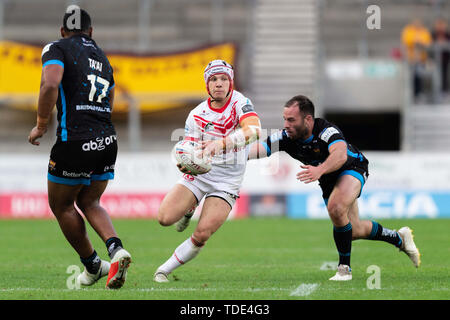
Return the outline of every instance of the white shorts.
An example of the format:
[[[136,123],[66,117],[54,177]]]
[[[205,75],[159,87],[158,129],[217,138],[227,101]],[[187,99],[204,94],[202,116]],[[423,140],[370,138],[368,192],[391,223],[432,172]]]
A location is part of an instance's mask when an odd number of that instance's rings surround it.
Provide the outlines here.
[[[210,184],[204,181],[199,180],[194,178],[192,181],[189,179],[190,175],[186,175],[176,183],[186,186],[195,196],[197,200],[197,203],[200,203],[203,198],[213,197],[217,197],[222,199],[228,203],[232,209],[238,197],[239,196],[234,194],[224,191],[217,190],[217,188]]]

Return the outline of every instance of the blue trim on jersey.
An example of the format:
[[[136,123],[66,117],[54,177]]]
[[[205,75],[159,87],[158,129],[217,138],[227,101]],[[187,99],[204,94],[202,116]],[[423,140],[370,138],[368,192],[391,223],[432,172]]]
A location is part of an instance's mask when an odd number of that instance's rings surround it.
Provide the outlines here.
[[[328,149],[334,144],[341,141],[346,142],[346,141],[342,139],[337,139],[339,140],[336,140],[332,142],[328,145]]]
[[[62,66],[64,69],[64,63],[62,61],[54,59],[55,60],[48,60],[48,61],[44,63],[42,68],[43,68],[49,65],[56,65],[54,64]]]
[[[54,176],[49,173],[48,174],[48,180],[52,182],[60,184],[69,185],[73,186],[82,184],[85,185],[90,185],[90,179],[84,178],[71,179],[67,178],[63,178]]]
[[[305,140],[302,141],[302,143],[308,143],[312,141],[314,137],[314,135],[311,135],[310,137]]]
[[[271,150],[268,145],[265,141],[261,142],[261,144],[265,147],[268,158],[271,154]]]
[[[108,172],[98,175],[91,175],[91,180],[99,181],[110,180],[114,179],[114,173],[110,172]]]
[[[320,137],[325,130],[329,128],[328,127],[324,128],[319,134],[318,137]]]
[[[111,86],[110,86],[108,91],[115,87],[115,83]]]
[[[363,161],[363,157],[362,157],[361,153],[357,153],[351,152],[351,151],[347,149],[347,155],[348,155],[355,158],[360,159],[358,160]]]
[[[350,175],[356,178],[360,181],[361,185],[361,190],[365,183],[364,177],[358,172],[354,170],[345,170],[338,176],[340,177],[344,175]]]
[[[61,125],[61,137],[62,141],[67,141],[67,122],[66,124],[67,118],[66,120],[67,114],[67,109],[65,96],[62,84],[60,84],[59,87],[60,91],[62,108]]]

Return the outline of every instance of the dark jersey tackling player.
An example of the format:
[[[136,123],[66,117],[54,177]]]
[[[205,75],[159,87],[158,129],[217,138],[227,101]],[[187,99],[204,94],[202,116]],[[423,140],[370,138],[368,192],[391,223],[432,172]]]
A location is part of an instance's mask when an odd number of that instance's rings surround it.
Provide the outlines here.
[[[109,216],[105,209],[100,206],[100,198],[107,186],[108,180],[114,179],[114,169],[117,152],[117,138],[111,119],[114,95],[114,83],[113,70],[106,56],[92,38],[91,20],[87,12],[75,6],[70,6],[64,16],[61,31],[62,38],[45,46],[42,52],[42,62],[43,66],[37,113],[37,125],[30,131],[29,142],[35,145],[39,145],[38,139],[46,133],[51,112],[56,103],[58,124],[56,142],[51,151],[48,169],[48,192],[49,204],[66,238],[79,255],[86,269],[79,276],[77,280],[80,285],[91,285],[104,276],[108,275],[106,286],[113,289],[121,287],[125,281],[127,269],[131,260],[130,254],[125,250],[115,231]],[[106,245],[112,263],[101,260],[94,249],[87,235],[84,220],[75,207],[75,203]]]
[[[420,255],[413,241],[411,230],[407,227],[401,228],[398,232],[382,227],[378,222],[359,219],[358,206],[357,200],[368,177],[368,161],[358,149],[347,141],[342,132],[337,126],[323,119],[314,117],[314,105],[306,96],[298,95],[289,100],[285,105],[283,112],[284,124],[284,129],[272,135],[262,142],[253,144],[248,158],[252,159],[268,156],[278,151],[284,151],[302,163],[301,168],[304,169],[297,174],[297,179],[303,183],[319,182],[327,209],[333,225],[333,236],[339,256],[338,272],[329,280],[352,280],[350,259],[352,240],[360,239],[381,240],[389,243],[397,247],[408,255],[417,268],[420,263]]]

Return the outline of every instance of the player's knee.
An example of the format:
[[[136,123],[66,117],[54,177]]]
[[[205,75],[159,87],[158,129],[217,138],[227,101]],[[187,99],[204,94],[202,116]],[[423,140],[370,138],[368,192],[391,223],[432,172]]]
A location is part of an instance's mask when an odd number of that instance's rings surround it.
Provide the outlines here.
[[[327,209],[329,214],[332,219],[338,219],[345,216],[348,211],[348,209],[346,206],[339,202],[335,201],[330,201],[328,204]]]
[[[157,219],[160,225],[163,226],[169,226],[173,224],[174,223],[167,212],[163,209],[161,207],[158,211]]]
[[[193,234],[193,238],[200,243],[204,244],[205,243],[206,243],[211,236],[212,234],[212,232],[206,229],[202,229],[204,230],[196,230]]]
[[[98,205],[98,203],[97,201],[93,202],[91,201],[87,201],[84,199],[77,199],[76,202],[77,207],[83,212],[87,211],[90,208]]]
[[[74,209],[75,209],[73,204],[63,204],[55,202],[49,202],[49,206],[52,212],[56,218],[58,218],[62,217],[67,213],[73,214],[72,213]]]
[[[54,215],[57,217],[67,211],[70,211],[73,207],[73,202],[66,201],[62,201],[51,197],[49,199],[49,206]]]
[[[158,221],[161,226],[169,226],[173,224],[170,220],[163,216],[159,216],[158,214]]]

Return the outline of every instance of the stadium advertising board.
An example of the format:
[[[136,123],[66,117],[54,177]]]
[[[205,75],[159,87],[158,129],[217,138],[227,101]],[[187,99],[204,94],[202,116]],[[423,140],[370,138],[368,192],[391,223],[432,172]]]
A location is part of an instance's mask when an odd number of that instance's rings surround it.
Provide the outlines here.
[[[429,218],[450,217],[450,168],[442,164],[450,162],[450,155],[409,154],[405,153],[365,153],[370,161],[370,176],[364,187],[359,203],[361,216],[367,218]],[[283,153],[277,153],[269,158],[249,161],[244,178],[240,196],[230,218],[250,216],[276,216],[285,215],[292,218],[328,218],[319,187],[316,182],[306,185],[296,180],[294,174],[300,170],[300,164]],[[155,218],[164,194],[182,177],[168,153],[144,153],[136,154],[119,153],[115,176],[101,202],[114,217]],[[39,217],[52,217],[47,203],[46,186],[46,170],[48,163],[48,154],[35,155],[1,155],[0,164],[0,217],[16,218]]]
[[[157,218],[158,209],[164,197],[165,193],[161,192],[152,192],[130,193],[123,192],[121,193],[105,193],[101,200],[101,204],[113,218]],[[48,204],[47,194],[44,192],[12,192],[8,193],[0,193],[0,218],[54,218]],[[248,216],[248,196],[241,195],[229,216],[229,219],[242,218]],[[193,218],[198,218],[198,213],[201,209],[202,204],[200,204]]]
[[[450,217],[450,192],[411,191],[401,190],[387,190],[385,191],[370,191],[364,192],[358,200],[360,213],[360,217],[368,219],[372,218],[376,219],[387,218],[437,218]],[[328,213],[320,193],[292,193],[287,196],[287,216],[293,218],[328,218]]]

